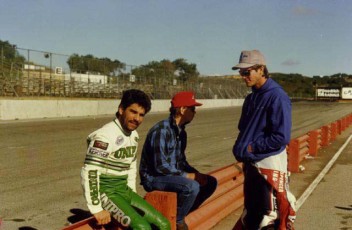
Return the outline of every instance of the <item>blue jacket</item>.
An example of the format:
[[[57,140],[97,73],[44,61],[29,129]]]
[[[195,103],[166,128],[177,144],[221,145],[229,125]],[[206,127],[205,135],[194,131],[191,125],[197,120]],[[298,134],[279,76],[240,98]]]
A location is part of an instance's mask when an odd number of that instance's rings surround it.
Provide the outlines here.
[[[260,89],[252,88],[252,93],[247,96],[243,105],[241,117],[238,126],[240,132],[233,148],[233,154],[239,162],[255,162],[279,153],[285,149],[290,140],[292,123],[291,122],[291,101],[280,85],[270,78],[268,78],[264,85]],[[252,153],[248,152],[247,148],[249,144],[252,146]]]

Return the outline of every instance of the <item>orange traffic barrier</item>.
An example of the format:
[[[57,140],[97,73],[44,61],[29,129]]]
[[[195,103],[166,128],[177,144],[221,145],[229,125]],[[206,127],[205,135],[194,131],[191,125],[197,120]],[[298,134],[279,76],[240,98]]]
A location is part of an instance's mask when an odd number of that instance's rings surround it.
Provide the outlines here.
[[[313,157],[317,156],[318,152],[318,151],[321,147],[321,129],[315,129],[317,130],[313,130],[308,133],[310,139],[309,140],[309,155],[313,156]]]
[[[213,195],[210,197],[196,210],[187,215],[186,220],[189,229],[196,230],[202,230],[209,229],[218,223],[232,212],[240,208],[243,204],[243,183],[244,177],[242,171],[242,163],[236,163],[224,167],[209,173],[216,178],[218,182],[218,186]]]
[[[288,168],[290,172],[299,172],[300,170],[300,163],[305,157],[309,152],[309,144],[308,139],[309,141],[309,135],[305,135],[297,138],[290,141],[288,148]]]
[[[287,148],[288,154],[288,165],[289,171],[294,172],[299,172],[305,168],[300,165],[303,160],[311,156],[316,157],[320,148],[325,147],[329,145],[348,127],[352,124],[352,114],[350,114],[328,125],[323,126],[319,129],[313,130],[302,136],[291,140]]]
[[[176,193],[172,192],[152,191],[153,192],[148,192],[145,197],[145,200],[149,202],[153,207],[161,213],[170,221],[171,225],[171,230],[176,230],[176,223],[177,203],[177,197]]]
[[[218,186],[214,194],[210,197],[196,210],[191,213],[186,217],[186,221],[189,225],[189,229],[197,229],[201,230],[210,228],[219,222],[228,215],[243,205],[243,184],[242,163],[236,163],[221,168],[211,172],[209,174],[215,177],[218,182]],[[176,230],[177,198],[176,193],[157,191],[146,193],[145,199],[166,217],[168,218],[171,224],[171,229]],[[99,229],[103,230],[107,229],[116,230],[124,230],[125,228],[115,221],[107,227],[103,226],[98,226],[94,217],[91,217],[71,225],[62,230],[88,230]]]
[[[288,168],[290,172],[299,172],[304,170],[304,167],[301,166],[301,162],[305,159],[310,157],[316,157],[320,148],[327,146],[331,143],[332,138],[331,131],[331,126],[324,126],[317,130],[313,130],[302,136],[291,140],[288,146]]]
[[[337,122],[337,134],[340,135],[341,135],[342,131],[342,121],[340,120],[335,121]]]
[[[352,114],[350,114],[348,115],[343,118],[345,123],[345,129],[349,127],[351,125],[352,121]]]
[[[328,146],[330,143],[330,127],[326,125],[327,126],[322,126],[321,130],[322,128],[321,139],[322,139],[321,146],[324,147]]]
[[[241,207],[243,204],[244,197],[243,196],[243,181],[242,185],[224,194],[218,198],[209,203],[205,204],[195,211],[190,213],[186,218],[186,222],[188,225],[189,229],[194,230],[204,230],[209,229],[214,226],[227,216],[232,212]]]
[[[331,128],[330,133],[331,137],[330,135],[330,140],[332,141],[336,140],[337,134],[337,122],[333,122],[333,124],[332,122],[330,126]]]
[[[352,123],[352,114],[348,115],[348,125],[351,125]]]
[[[349,127],[351,123],[351,115],[347,115],[346,118],[346,123],[347,127]]]
[[[168,218],[171,224],[171,230],[176,230],[176,212],[177,198],[175,193],[168,192],[152,191],[154,192],[146,193],[145,200],[149,202],[156,209],[160,212],[167,218]],[[64,228],[61,230],[97,230],[95,229],[104,230],[126,230],[127,228],[123,226],[114,219],[109,224],[105,225],[98,225],[93,215],[88,218]]]
[[[344,131],[347,127],[347,121],[346,117],[342,117],[344,118],[341,118],[342,126],[342,131]]]

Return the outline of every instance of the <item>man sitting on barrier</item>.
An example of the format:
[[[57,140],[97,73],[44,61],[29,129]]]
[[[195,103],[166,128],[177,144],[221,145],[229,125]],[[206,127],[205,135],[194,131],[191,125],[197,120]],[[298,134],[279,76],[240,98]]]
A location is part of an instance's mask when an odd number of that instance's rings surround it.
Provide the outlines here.
[[[139,137],[136,130],[143,120],[145,115],[151,110],[151,103],[149,98],[143,91],[131,89],[124,92],[120,104],[116,113],[116,119],[89,135],[87,140],[88,144],[88,148],[84,164],[84,166],[81,171],[82,185],[89,210],[94,216],[99,224],[108,224],[111,220],[111,216],[124,226],[142,230],[146,229],[151,230],[151,223],[163,230],[170,230],[170,222],[141,197],[136,192],[136,179],[137,169],[136,165],[137,153],[137,149]]]
[[[238,64],[231,69],[235,70],[239,69],[239,73],[245,82],[247,86],[252,88],[252,93],[247,96],[243,105],[241,117],[238,124],[239,134],[233,148],[233,154],[239,162],[243,162],[244,182],[244,210],[241,218],[236,225],[234,229],[245,229],[254,230],[261,229],[278,229],[282,230],[293,229],[293,224],[295,217],[294,203],[296,198],[288,191],[287,164],[287,160],[286,145],[290,142],[291,128],[291,102],[289,98],[282,88],[273,80],[269,76],[264,57],[257,49],[250,51],[242,51]]]
[[[192,121],[196,112],[196,106],[200,106],[203,104],[196,102],[193,92],[179,92],[172,98],[169,118],[159,122],[150,129],[147,136],[143,147],[139,171],[142,185],[146,191],[160,190],[177,193],[177,229],[189,229],[184,219],[186,215],[192,210],[197,208],[209,197],[213,194],[217,186],[217,182],[215,178],[209,175],[203,174],[188,164],[186,159],[185,152],[187,141],[187,134],[185,130],[185,126]]]

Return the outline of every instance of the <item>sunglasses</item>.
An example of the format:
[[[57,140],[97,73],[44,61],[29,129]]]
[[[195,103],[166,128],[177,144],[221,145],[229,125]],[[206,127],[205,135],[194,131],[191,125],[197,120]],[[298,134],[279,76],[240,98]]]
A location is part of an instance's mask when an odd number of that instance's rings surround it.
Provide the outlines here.
[[[240,71],[242,70],[239,71],[240,76],[249,77],[251,73],[250,74],[251,69],[247,69],[247,70]]]
[[[191,106],[193,107],[187,107],[193,112],[195,112],[195,108],[196,110],[195,106]]]

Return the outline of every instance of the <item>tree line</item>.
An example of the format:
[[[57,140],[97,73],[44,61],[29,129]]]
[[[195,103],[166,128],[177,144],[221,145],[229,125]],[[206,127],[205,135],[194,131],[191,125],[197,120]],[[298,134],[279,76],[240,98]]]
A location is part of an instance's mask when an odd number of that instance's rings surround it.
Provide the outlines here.
[[[281,85],[290,96],[295,95],[305,97],[315,97],[315,88],[335,88],[348,87],[352,87],[352,75],[347,74],[343,73],[334,74],[330,76],[318,76],[308,77],[298,74],[271,73],[271,77]]]
[[[20,63],[24,63],[26,59],[21,55],[20,55],[16,49],[16,46],[11,44],[7,41],[4,41],[0,40],[0,53],[1,57],[0,58],[2,62],[5,60],[10,60],[11,62]],[[1,66],[2,68],[2,65]]]
[[[152,61],[144,65],[138,66],[134,66],[131,70],[131,74],[136,76],[151,77],[155,78],[170,77],[175,77],[183,82],[199,77],[199,73],[197,70],[196,64],[189,63],[184,59],[180,58],[172,61],[166,59],[159,61]],[[102,58],[97,58],[90,54],[88,55],[84,55],[72,54],[69,58],[67,62],[71,71],[81,73],[88,73],[101,74],[114,77],[117,76],[122,76],[123,72],[126,68],[126,64],[118,60],[112,60],[106,57]]]
[[[350,74],[340,73],[329,76],[317,76],[309,77],[294,73],[287,74],[283,73],[271,73],[271,77],[277,81],[287,91],[289,95],[315,96],[315,88],[320,87],[333,87],[337,88],[344,87],[352,87],[352,75]],[[171,79],[176,79],[183,83],[199,80],[201,77],[196,64],[187,62],[187,59],[179,58],[172,61],[173,60],[164,59],[160,61],[151,61],[144,65],[132,67],[130,73],[136,76],[142,76],[147,78],[160,79],[164,78]],[[85,55],[81,55],[74,53],[66,60],[71,72],[84,73],[101,74],[109,76],[112,82],[117,77],[127,75],[124,71],[126,68],[126,64],[117,59],[113,60],[107,57],[99,58],[91,54]],[[1,63],[6,62],[23,64],[28,63],[25,57],[19,54],[15,46],[7,41],[0,40]],[[4,73],[8,71],[4,65],[0,65],[0,70]],[[218,82],[224,77],[210,77]]]

